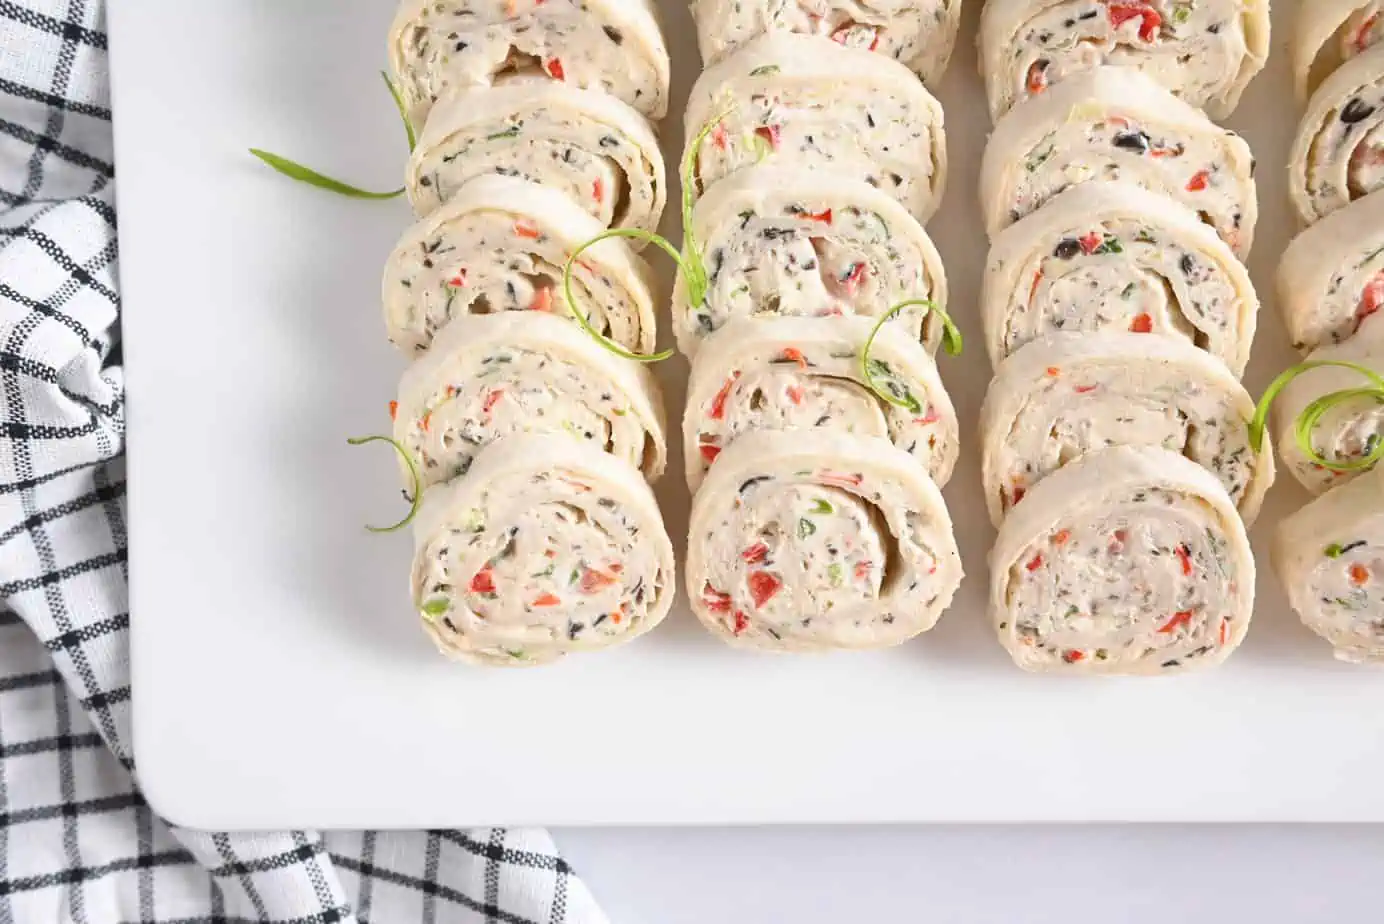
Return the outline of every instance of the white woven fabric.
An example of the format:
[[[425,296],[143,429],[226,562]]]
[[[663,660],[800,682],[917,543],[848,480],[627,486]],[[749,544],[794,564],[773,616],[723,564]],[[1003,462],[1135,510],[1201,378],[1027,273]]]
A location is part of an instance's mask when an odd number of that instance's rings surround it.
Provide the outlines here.
[[[119,296],[104,6],[97,0],[0,0],[0,451],[0,924],[234,922],[507,922],[511,924],[602,924],[606,919],[542,831],[302,832],[226,836],[169,828],[140,798],[130,747],[124,451],[124,396],[118,337]]]

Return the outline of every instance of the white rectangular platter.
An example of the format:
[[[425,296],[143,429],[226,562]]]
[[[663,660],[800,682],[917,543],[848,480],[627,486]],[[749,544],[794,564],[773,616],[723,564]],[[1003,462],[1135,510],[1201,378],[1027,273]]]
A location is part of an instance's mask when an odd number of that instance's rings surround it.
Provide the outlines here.
[[[403,137],[377,74],[394,0],[149,0],[111,5],[125,342],[129,387],[132,610],[138,771],[155,807],[177,823],[223,830],[302,825],[403,827],[505,823],[579,824],[1103,820],[1384,820],[1384,674],[1337,664],[1289,611],[1266,566],[1267,530],[1305,497],[1282,477],[1257,530],[1260,600],[1248,644],[1222,670],[1171,679],[1080,681],[1026,675],[1013,668],[983,620],[984,557],[993,538],[980,496],[975,425],[989,373],[973,305],[986,247],[975,199],[979,156],[988,126],[973,48],[979,0],[971,0],[958,51],[943,88],[953,168],[943,210],[928,226],[947,264],[956,316],[973,347],[942,366],[965,427],[965,452],[947,493],[969,576],[937,630],[896,650],[861,655],[773,657],[730,651],[705,634],[682,603],[662,628],[627,648],[526,672],[457,667],[436,655],[416,624],[407,595],[409,538],[369,536],[361,526],[398,515],[395,461],[386,449],[348,450],[345,437],[383,430],[402,361],[385,341],[378,303],[380,266],[408,219],[405,205],[352,202],[282,180],[251,160],[245,148],[260,145],[378,188],[398,185],[404,160]],[[1266,301],[1249,382],[1254,392],[1292,359],[1272,301],[1271,273],[1292,229],[1282,180],[1295,116],[1281,46],[1291,4],[1279,4],[1274,57],[1234,121],[1258,154],[1262,218],[1251,270]],[[682,0],[664,0],[678,113],[699,64]],[[671,534],[684,535],[689,497],[675,472],[657,487]],[[661,366],[672,419],[679,418],[687,366],[680,357]],[[676,116],[662,127],[670,164],[682,145]]]

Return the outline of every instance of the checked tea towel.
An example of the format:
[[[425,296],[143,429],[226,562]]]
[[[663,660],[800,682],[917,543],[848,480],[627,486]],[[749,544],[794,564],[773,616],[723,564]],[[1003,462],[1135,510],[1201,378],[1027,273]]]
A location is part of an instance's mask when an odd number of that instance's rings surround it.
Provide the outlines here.
[[[118,331],[119,297],[104,5],[98,0],[0,0],[0,449],[0,924],[184,924],[376,922],[504,922],[508,924],[600,924],[606,920],[543,831],[301,832],[231,835],[174,829],[156,817],[140,796],[131,751],[123,436],[124,398]]]

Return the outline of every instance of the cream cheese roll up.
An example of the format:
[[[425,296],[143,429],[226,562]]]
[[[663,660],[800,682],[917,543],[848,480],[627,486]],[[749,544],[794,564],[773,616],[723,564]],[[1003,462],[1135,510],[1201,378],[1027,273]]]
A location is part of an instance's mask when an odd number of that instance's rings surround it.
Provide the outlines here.
[[[1276,282],[1282,316],[1294,346],[1304,353],[1355,336],[1363,321],[1384,307],[1384,194],[1371,194],[1350,204],[1301,232],[1287,247],[1278,266]]]
[[[962,566],[941,494],[913,456],[883,440],[823,432],[806,441],[784,433],[759,432],[743,435],[719,457],[693,500],[685,578],[693,610],[712,633],[735,646],[776,651],[879,648],[898,644],[933,627],[961,582]]]
[[[438,333],[457,317],[512,312],[547,312],[570,317],[563,286],[564,269],[571,255],[604,230],[601,224],[559,191],[504,176],[482,176],[465,185],[447,204],[408,229],[387,261],[382,294],[386,327],[390,341],[410,354],[425,351]],[[657,340],[650,268],[620,239],[608,238],[582,251],[572,273],[572,292],[577,308],[595,329],[630,351],[649,353]]]
[[[1242,520],[1221,485],[1208,471],[1178,454],[1157,448],[1114,447],[1078,460],[1048,477],[1006,518],[990,556],[990,608],[992,622],[1004,647],[1024,670],[1093,674],[1159,674],[1218,664],[1243,641],[1253,612],[1255,565]]]
[[[946,274],[939,254],[921,225],[894,199],[867,184],[844,177],[823,183],[820,173],[799,167],[748,167],[715,184],[695,206],[692,226],[705,258],[708,285],[700,304],[693,304],[685,275],[679,273],[673,297],[674,331],[681,351],[692,357],[701,341],[737,317],[789,317],[880,316],[905,299],[930,299],[945,310],[947,299]],[[935,351],[943,335],[940,318],[921,307],[906,308],[888,322]]]
[[[1250,251],[1258,213],[1253,158],[1247,144],[1238,135],[1218,127],[1199,110],[1171,95],[1146,74],[1126,68],[1100,67],[1077,74],[1015,107],[999,121],[984,153],[981,175],[981,203],[990,236],[1038,209],[1068,187],[1099,179],[1128,182],[1174,199],[1211,226],[1242,257]]]
[[[866,4],[843,0],[692,0],[691,7],[703,60],[711,65],[749,41],[765,33],[778,31],[825,36],[841,45],[881,53],[906,65],[927,83],[940,78],[950,59],[959,25],[962,0],[884,0]]]
[[[1384,186],[1384,48],[1374,47],[1348,61],[1323,82],[1310,99],[1289,154],[1289,192],[1302,224],[1310,225]]]
[[[1270,20],[1268,0],[1200,0],[1196,2],[1170,2],[1166,0],[987,0],[983,9],[979,39],[981,75],[986,79],[992,117],[998,118],[1020,100],[1045,92],[1051,87],[1093,67],[1109,65],[1140,69],[1179,97],[1219,120],[1233,112],[1245,87],[1264,66],[1269,50]]]
[[[667,114],[669,59],[655,10],[649,0],[474,0],[403,0],[390,31],[389,48],[391,64],[413,125],[422,128],[434,103],[453,89],[487,86],[509,75],[532,73],[612,95],[654,120]]]
[[[1255,401],[1220,361],[1180,340],[1126,333],[1054,334],[1023,347],[1001,365],[988,391],[982,413],[983,479],[990,517],[996,525],[1039,484],[1063,466],[1110,446],[1160,447],[1183,456],[1207,469],[1218,481],[1247,523],[1252,522],[1274,477],[1272,451],[1253,452],[1248,427],[1255,414]]]
[[[420,216],[429,215],[476,177],[494,174],[520,178],[564,193],[605,227],[656,229],[665,206],[666,190],[664,159],[649,123],[641,115],[608,94],[535,78],[520,78],[489,88],[466,90],[452,94],[436,106],[408,164],[406,186],[411,203]]]
[[[1384,5],[1378,0],[1299,0],[1290,38],[1290,49],[1296,89],[1300,100],[1305,100],[1319,81],[1317,76],[1332,71],[1342,63],[1372,47],[1384,37],[1384,18],[1380,15]]]
[[[945,184],[947,161],[942,107],[906,67],[882,55],[843,46],[819,36],[770,33],[749,42],[733,54],[704,71],[692,89],[685,114],[685,136],[691,145],[709,127],[698,148],[694,176],[697,191],[705,192],[723,178],[756,163],[830,170],[843,179],[862,180],[894,197],[922,221],[936,210]],[[838,180],[820,180],[825,187]]]
[[[1275,532],[1272,550],[1273,566],[1292,606],[1306,626],[1331,644],[1338,659],[1351,662],[1384,663],[1384,469],[1378,468],[1350,483],[1325,493],[1282,521]]]
[[[1247,270],[1215,232],[1171,199],[1129,184],[1095,181],[1064,190],[1042,208],[1000,232],[993,242],[983,283],[981,303],[987,349],[994,366],[1025,344],[1054,332],[1122,331],[1169,336],[1195,345],[1224,362],[1237,377],[1245,370],[1257,324],[1259,301]]]
[[[413,600],[438,648],[449,657],[491,665],[528,666],[552,661],[570,652],[596,650],[623,643],[652,629],[667,615],[674,595],[674,553],[652,492],[638,472],[595,448],[565,436],[516,435],[489,445],[477,457],[468,476],[429,490],[414,525]]]
[[[443,329],[432,350],[414,362],[403,375],[394,409],[394,439],[415,459],[425,487],[468,474],[478,453],[491,443],[517,433],[563,433],[608,453],[652,480],[661,475],[666,465],[665,425],[661,391],[649,370],[641,364],[612,355],[570,320],[551,315],[506,313],[461,317]]]
[[[711,337],[693,364],[683,427],[687,482],[694,493],[711,465],[727,447],[749,433],[765,431],[821,431],[794,433],[786,438],[809,443],[827,432],[886,439],[910,454],[940,487],[949,479],[958,453],[959,427],[954,407],[940,379],[934,361],[916,341],[898,334],[877,336],[869,350],[868,369],[875,388],[892,396],[887,401],[868,385],[860,357],[874,324],[867,318],[812,319],[780,318],[734,321]]]
[[[1384,435],[1384,398],[1360,372],[1335,364],[1309,369],[1290,381],[1275,399],[1272,410],[1273,428],[1282,460],[1296,479],[1315,496],[1348,482],[1362,473],[1357,469],[1339,470],[1322,465],[1304,452],[1297,439],[1297,421],[1316,400],[1335,393],[1366,389],[1324,411],[1310,430],[1311,447],[1321,458],[1347,465],[1358,464],[1376,450]],[[1325,345],[1308,355],[1307,362],[1352,363],[1384,376],[1384,317],[1363,324],[1357,334],[1341,343]]]

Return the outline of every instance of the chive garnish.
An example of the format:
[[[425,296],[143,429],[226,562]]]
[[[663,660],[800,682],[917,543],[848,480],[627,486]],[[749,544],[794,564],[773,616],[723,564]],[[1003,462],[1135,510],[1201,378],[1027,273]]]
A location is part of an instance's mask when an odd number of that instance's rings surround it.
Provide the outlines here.
[[[911,299],[896,304],[880,317],[869,334],[860,356],[860,365],[863,381],[877,395],[889,403],[912,411],[918,403],[909,392],[905,398],[896,397],[892,392],[878,384],[870,358],[870,354],[874,341],[886,322],[902,310],[912,306],[923,306],[931,313],[936,313],[942,320],[944,333],[943,344],[945,351],[950,355],[959,355],[963,348],[963,339],[960,331],[946,312],[930,299]]]
[[[406,106],[400,88],[390,77],[388,73],[382,70],[380,74],[395,104],[405,130],[410,154],[416,149],[416,134],[408,116]]]
[[[374,435],[364,437],[348,438],[347,443],[352,446],[358,446],[376,442],[390,443],[403,459],[409,471],[413,487],[411,494],[411,506],[407,515],[400,521],[388,527],[365,526],[372,533],[390,533],[404,528],[415,518],[420,508],[423,490],[422,479],[416,463],[412,457],[399,442],[387,436]]]
[[[1384,404],[1384,377],[1365,366],[1347,361],[1321,360],[1302,363],[1286,370],[1269,385],[1261,399],[1249,427],[1249,443],[1256,453],[1263,451],[1268,416],[1273,402],[1294,379],[1306,372],[1319,367],[1342,367],[1358,373],[1369,381],[1370,385],[1336,391],[1319,397],[1304,408],[1294,423],[1294,439],[1303,455],[1319,466],[1334,472],[1350,472],[1368,470],[1384,457],[1384,441],[1378,441],[1360,458],[1344,461],[1328,458],[1318,453],[1312,442],[1313,433],[1323,417],[1336,406],[1361,398],[1372,398]]]
[[[351,198],[378,200],[392,199],[404,194],[404,187],[389,192],[379,192],[362,189],[327,176],[311,168],[276,154],[256,148],[249,148],[251,154],[279,173],[296,181]],[[414,150],[416,143],[416,135],[407,115],[401,92],[398,87],[385,72],[381,71],[382,78],[397,108],[405,129],[410,152]]]
[[[697,156],[703,142],[719,123],[730,113],[728,109],[705,125],[690,144],[682,162],[681,216],[683,227],[683,247],[681,251],[664,237],[652,231],[632,228],[609,229],[581,244],[568,258],[563,271],[563,292],[572,315],[580,326],[600,345],[613,354],[629,360],[646,363],[660,362],[671,357],[675,351],[668,349],[652,354],[641,354],[629,351],[595,329],[588,318],[578,309],[572,290],[572,268],[580,254],[603,239],[618,237],[636,239],[656,246],[673,259],[687,286],[689,305],[700,305],[704,300],[708,283],[703,257],[696,242],[692,219],[695,198],[693,194]]]

